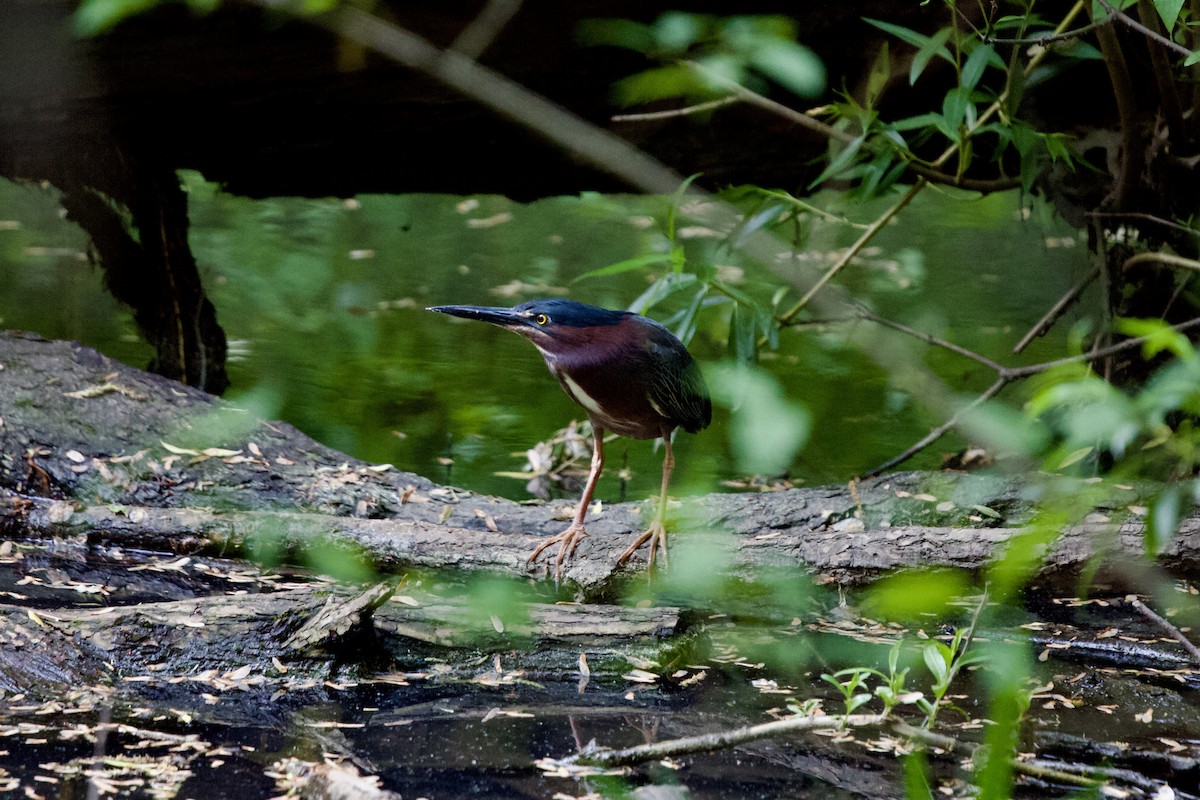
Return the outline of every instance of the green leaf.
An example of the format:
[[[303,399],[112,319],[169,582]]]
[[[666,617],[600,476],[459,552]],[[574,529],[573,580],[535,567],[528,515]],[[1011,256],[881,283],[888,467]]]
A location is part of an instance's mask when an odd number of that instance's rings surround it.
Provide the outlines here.
[[[789,205],[781,202],[768,202],[763,204],[762,208],[747,218],[733,230],[728,238],[730,249],[737,250],[750,235],[773,223],[789,210]]]
[[[1010,119],[1017,116],[1025,93],[1027,77],[1023,68],[1017,66],[1007,71],[1007,80],[1006,91],[1003,98],[1004,107]]]
[[[808,185],[810,189],[814,188],[830,178],[835,176],[847,168],[854,160],[866,139],[866,133],[864,133],[845,146],[830,162],[817,178]]]
[[[981,45],[976,47],[967,59],[962,68],[961,77],[961,87],[968,89],[974,89],[977,85],[983,74],[989,64],[1003,68],[1003,63],[999,59],[991,45]]]
[[[903,774],[904,796],[910,800],[928,800],[934,797],[926,750],[917,748],[903,757]]]
[[[949,38],[951,32],[949,28],[943,28],[936,33],[929,40],[915,55],[909,72],[910,85],[913,85],[923,72],[935,54],[953,63],[955,62],[949,51],[944,45],[945,41]]]
[[[371,561],[363,549],[347,547],[343,542],[334,542],[326,538],[321,538],[308,546],[302,553],[302,560],[309,568],[344,582],[351,583],[361,583],[376,579],[377,575]]]
[[[676,326],[674,331],[677,338],[686,345],[690,342],[697,329],[698,323],[698,312],[709,289],[708,285],[702,284],[689,304],[682,318]]]
[[[751,363],[756,360],[757,352],[757,334],[754,314],[746,310],[739,304],[735,303],[732,310],[730,322],[729,349],[730,353],[738,362]]]
[[[1073,520],[1060,510],[1042,511],[1034,522],[1024,530],[1014,535],[1003,548],[999,558],[992,561],[986,570],[987,579],[991,584],[990,595],[996,600],[1004,600],[1019,590],[1030,580],[1042,563],[1048,549]]]
[[[846,713],[853,713],[855,710],[871,700],[872,695],[863,693],[865,694],[857,694],[847,699],[845,703]]]
[[[700,281],[696,275],[689,273],[682,273],[668,272],[653,283],[629,305],[628,310],[638,313],[643,313],[668,296],[694,285]]]
[[[1200,61],[1200,50],[1195,50],[1186,58],[1183,65],[1186,66],[1190,66]]]
[[[76,33],[82,36],[94,36],[109,30],[126,18],[146,11],[161,4],[162,0],[83,0],[75,12],[72,22]]]
[[[845,688],[842,683],[834,675],[827,673],[822,673],[820,677],[823,680],[829,683],[835,687],[845,695]]]
[[[1078,449],[1070,453],[1061,460],[1057,465],[1057,469],[1064,469],[1077,463],[1095,451],[1094,446],[1087,446]]]
[[[941,115],[930,113],[925,113],[896,121],[890,124],[888,128],[899,131],[936,127],[942,120]]]
[[[693,173],[683,180],[672,196],[670,203],[667,210],[667,238],[673,242],[675,241],[676,223],[677,222],[678,210],[682,203],[688,189],[694,181],[698,179],[700,173]]]
[[[1177,532],[1182,513],[1182,494],[1178,485],[1172,485],[1162,492],[1155,500],[1151,506],[1145,531],[1145,549],[1148,557],[1153,558],[1161,554]]]
[[[1173,31],[1181,9],[1183,5],[1183,0],[1152,0],[1155,8],[1159,14],[1169,35]]]
[[[581,280],[614,275],[632,271],[655,264],[672,263],[672,253],[652,253],[617,262],[609,265],[585,272],[574,279],[573,283]]]
[[[864,98],[864,105],[868,108],[874,108],[875,104],[881,95],[891,77],[891,68],[889,48],[889,43],[885,40],[881,45],[869,71]]]
[[[895,158],[894,151],[889,149],[881,152],[869,163],[863,166],[864,176],[857,189],[858,196],[867,198],[876,196],[887,185],[889,177],[894,174],[893,169]],[[900,164],[902,170],[904,165]]]
[[[998,456],[1033,457],[1044,452],[1047,442],[1048,433],[1045,425],[1023,414],[1016,408],[1005,403],[988,402],[962,412],[960,420],[960,428],[971,440],[981,444]]]
[[[750,54],[750,62],[757,69],[778,83],[801,97],[810,97],[818,95],[825,88],[825,72],[824,65],[814,52],[798,43],[774,39],[770,39],[761,42]]]
[[[713,94],[706,83],[694,71],[680,64],[671,64],[634,74],[615,83],[614,92],[617,102],[625,106],[636,105],[669,98],[686,97],[690,98],[707,97]]]
[[[300,8],[300,13],[306,15],[319,15],[331,11],[336,8],[340,0],[302,0]]]
[[[926,643],[922,650],[923,659],[934,679],[934,686],[944,687],[948,683],[950,663],[944,656],[942,651],[947,648],[943,645],[940,649],[937,642],[931,641]]]
[[[729,433],[730,444],[738,471],[744,474],[776,475],[789,468],[796,454],[808,439],[811,419],[806,409],[788,398],[775,377],[753,365],[728,362],[710,367],[705,373],[715,402],[730,409]]]
[[[683,12],[668,12],[661,15],[653,25],[653,34],[660,47],[669,52],[678,53],[686,50],[703,35],[705,27],[703,23],[703,18],[697,15]]]
[[[932,41],[939,40],[942,44],[946,41],[950,33],[948,28],[940,29],[933,38],[899,25],[871,18],[863,18],[866,22],[896,37],[920,50],[927,49]],[[953,58],[948,49],[943,48],[939,55],[952,62]]]
[[[971,90],[961,87],[957,87],[947,92],[943,100],[943,107],[942,116],[948,129],[954,132],[953,138],[957,138],[958,133],[966,121],[968,107],[971,105],[970,98]]]
[[[1116,327],[1119,332],[1131,337],[1148,337],[1142,348],[1143,357],[1149,359],[1166,350],[1183,359],[1194,359],[1197,351],[1185,334],[1174,329],[1165,320],[1153,319],[1119,318],[1116,322]]]
[[[970,589],[970,582],[966,574],[959,571],[939,569],[917,569],[894,573],[884,578],[871,587],[865,606],[873,617],[881,617],[888,620],[905,621],[917,620],[926,615],[943,616],[952,602]]]

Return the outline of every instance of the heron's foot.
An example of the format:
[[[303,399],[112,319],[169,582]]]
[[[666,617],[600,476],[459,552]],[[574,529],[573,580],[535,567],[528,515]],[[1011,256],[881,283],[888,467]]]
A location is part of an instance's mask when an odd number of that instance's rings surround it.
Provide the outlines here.
[[[555,544],[559,544],[559,549],[554,562],[554,574],[556,583],[561,580],[563,564],[574,556],[575,551],[584,538],[589,537],[582,523],[573,523],[570,527],[561,533],[548,538],[541,542],[528,558],[527,563],[531,564],[535,562],[543,551]]]
[[[645,544],[649,541],[648,568],[651,573],[655,570],[657,552],[661,549],[661,563],[664,568],[668,565],[667,550],[667,535],[665,527],[661,520],[657,520],[643,533],[618,557],[616,564],[621,565]]]

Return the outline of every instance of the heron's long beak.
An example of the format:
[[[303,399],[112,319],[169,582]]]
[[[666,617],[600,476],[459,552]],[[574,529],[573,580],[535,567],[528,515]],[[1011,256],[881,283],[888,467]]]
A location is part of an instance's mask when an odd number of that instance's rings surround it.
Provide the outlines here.
[[[510,329],[534,325],[528,316],[520,314],[509,308],[499,307],[456,305],[428,307],[426,310],[450,315],[458,317],[486,322]]]

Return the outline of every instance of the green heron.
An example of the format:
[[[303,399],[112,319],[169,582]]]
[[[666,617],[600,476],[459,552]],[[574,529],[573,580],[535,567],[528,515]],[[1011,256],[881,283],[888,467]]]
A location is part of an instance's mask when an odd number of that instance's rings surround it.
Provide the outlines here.
[[[525,336],[542,354],[548,369],[559,381],[566,394],[586,411],[593,430],[593,454],[590,473],[572,523],[566,530],[543,541],[528,558],[532,564],[545,549],[559,543],[554,576],[560,579],[563,562],[571,557],[586,534],[584,520],[604,463],[603,442],[605,430],[637,439],[662,438],[665,447],[659,503],[652,524],[617,559],[621,565],[648,541],[650,545],[648,562],[651,569],[660,546],[666,561],[665,520],[668,484],[675,464],[670,437],[677,426],[695,434],[711,422],[711,402],[700,370],[683,344],[662,324],[632,312],[609,310],[564,299],[553,298],[526,302],[512,308],[456,305],[430,307],[430,311],[491,323]]]

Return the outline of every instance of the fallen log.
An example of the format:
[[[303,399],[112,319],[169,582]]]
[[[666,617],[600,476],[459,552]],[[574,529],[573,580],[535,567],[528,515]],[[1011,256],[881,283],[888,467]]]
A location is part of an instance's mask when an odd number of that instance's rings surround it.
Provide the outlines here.
[[[525,563],[535,543],[561,529],[570,511],[566,504],[531,506],[438,485],[419,476],[361,462],[317,443],[284,423],[259,420],[208,394],[118,363],[80,345],[5,332],[0,339],[0,487],[11,491],[0,503],[0,524],[9,536],[75,535],[169,552],[238,551],[257,536],[275,536],[285,547],[304,548],[320,540],[360,548],[381,568],[438,567],[530,577],[546,577],[546,566]],[[676,563],[699,559],[726,580],[755,583],[764,573],[803,570],[820,582],[861,583],[902,567],[985,568],[1031,530],[1034,488],[1012,478],[958,473],[900,473],[846,486],[707,496],[685,500],[674,524]],[[1096,498],[1092,515],[1064,531],[1043,554],[1042,574],[1069,574],[1102,562],[1114,577],[1143,562],[1144,503],[1155,487],[1080,484]],[[642,526],[639,503],[609,504],[589,522],[590,537],[580,546],[565,575],[589,600],[611,596],[630,575],[615,566],[615,557]],[[1158,559],[1168,569],[1193,573],[1200,564],[1200,518],[1185,519]],[[46,375],[54,375],[54,389],[47,391]]]
[[[0,649],[0,691],[49,695],[66,687],[98,683],[118,672],[127,681],[154,682],[196,678],[195,664],[203,665],[206,680],[221,688],[302,679],[329,675],[333,662],[350,666],[353,679],[372,679],[380,669],[403,670],[425,678],[430,655],[439,658],[438,678],[469,679],[488,672],[496,683],[515,675],[527,680],[578,680],[582,672],[599,680],[617,678],[635,662],[654,661],[683,629],[678,608],[659,607],[645,609],[599,605],[573,606],[531,603],[499,613],[484,613],[466,601],[421,594],[392,597],[394,585],[382,585],[357,594],[346,587],[315,584],[279,591],[89,608],[67,607],[30,610],[26,606],[0,605],[0,633],[7,645]]]
[[[411,567],[446,568],[521,577],[546,574],[547,564],[529,565],[527,555],[543,536],[538,530],[492,531],[407,519],[367,519],[311,513],[274,511],[217,511],[181,508],[83,506],[9,496],[0,500],[0,523],[31,536],[86,536],[89,540],[180,553],[246,551],[255,540],[266,537],[291,552],[327,545],[358,549],[380,570],[399,572]],[[983,569],[1017,539],[1036,534],[1033,528],[961,528],[922,526],[885,527],[877,530],[850,530],[775,522],[774,529],[763,532],[756,520],[780,511],[790,498],[773,495],[716,495],[694,501],[689,512],[708,530],[690,531],[676,537],[675,554],[685,562],[694,551],[719,564],[717,577],[752,584],[781,571],[812,573],[819,582],[862,583],[895,569],[909,567]],[[1144,557],[1144,527],[1138,519],[1123,522],[1093,521],[1066,528],[1044,555],[1042,571],[1047,580],[1062,572],[1070,576],[1098,559],[1112,566],[1110,578]],[[609,522],[582,544],[564,574],[590,599],[613,595],[630,573],[615,564],[631,527]],[[1185,571],[1200,566],[1200,520],[1187,519],[1160,558],[1162,564]]]

